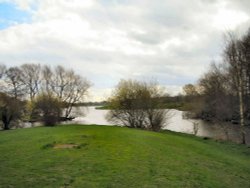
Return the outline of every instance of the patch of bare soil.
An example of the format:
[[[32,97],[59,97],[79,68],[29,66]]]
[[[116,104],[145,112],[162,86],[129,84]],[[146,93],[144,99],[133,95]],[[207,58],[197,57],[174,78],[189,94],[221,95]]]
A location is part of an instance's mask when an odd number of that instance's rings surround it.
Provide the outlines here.
[[[56,146],[55,144],[53,148],[56,149],[69,149],[78,147],[80,145],[74,144],[56,144]]]

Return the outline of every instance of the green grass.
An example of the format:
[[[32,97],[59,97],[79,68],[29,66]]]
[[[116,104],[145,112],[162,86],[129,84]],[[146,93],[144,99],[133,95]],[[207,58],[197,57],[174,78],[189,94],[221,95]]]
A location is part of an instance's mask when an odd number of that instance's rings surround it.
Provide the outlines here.
[[[94,126],[66,125],[68,126],[46,127],[13,130],[9,131],[0,131],[0,187],[6,188],[11,187],[25,188],[30,187],[84,187],[88,188],[95,187],[106,187],[123,188],[142,187],[146,188],[169,187],[230,187],[239,188],[250,187],[250,149],[245,146],[231,143],[222,143],[182,134],[167,132],[158,133],[140,130],[126,128],[102,126]],[[71,144],[79,144],[79,147],[71,149],[54,149],[52,145],[59,144]]]

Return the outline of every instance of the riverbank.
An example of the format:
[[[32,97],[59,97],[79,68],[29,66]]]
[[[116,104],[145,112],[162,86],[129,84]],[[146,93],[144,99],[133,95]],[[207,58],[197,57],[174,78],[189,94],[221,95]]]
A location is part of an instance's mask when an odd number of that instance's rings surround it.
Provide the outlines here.
[[[231,141],[237,143],[241,143],[241,135],[240,126],[235,124],[223,124],[213,123],[205,121],[194,119],[189,119],[183,118],[183,111],[175,110],[172,109],[170,113],[170,117],[168,118],[164,127],[163,128],[164,130],[168,130],[176,132],[191,134],[201,137],[214,138],[212,139],[218,140]],[[77,117],[71,121],[62,122],[61,124],[91,124],[111,126],[116,125],[109,122],[105,118],[109,110],[96,110],[94,105],[90,107],[81,107],[73,108],[73,115]],[[40,126],[42,125],[39,123],[23,123],[25,124],[20,124],[19,128],[24,128]],[[247,145],[250,145],[250,127],[245,126],[246,137],[246,141]]]
[[[26,129],[20,129],[0,132],[0,156],[1,164],[0,173],[2,174],[0,183],[0,187],[243,187],[250,187],[250,150],[246,146],[229,143],[222,143],[211,140],[207,140],[189,135],[164,131],[160,133],[126,128],[124,127],[65,125],[66,126],[48,127],[42,127]],[[68,148],[70,144],[74,148]]]
[[[190,119],[184,118],[184,112],[182,111],[171,109],[169,116],[163,129],[178,132],[190,134],[195,134],[196,136],[203,137],[214,138],[212,139],[219,140],[232,141],[236,143],[241,143],[241,135],[240,126],[235,124],[227,123],[229,124],[222,124],[209,122],[197,119]],[[80,124],[87,124],[108,125],[112,125],[105,118],[109,110],[97,110],[96,107],[92,107],[84,108],[83,106],[82,110],[83,112],[85,108],[85,117],[78,117],[72,122]],[[246,133],[246,141],[249,146],[250,144],[250,127],[246,127],[245,131]]]

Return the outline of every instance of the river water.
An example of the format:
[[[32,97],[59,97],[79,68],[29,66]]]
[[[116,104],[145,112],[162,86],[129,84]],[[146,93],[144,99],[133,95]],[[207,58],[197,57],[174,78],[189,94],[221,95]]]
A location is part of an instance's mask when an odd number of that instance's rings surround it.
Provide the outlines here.
[[[183,111],[175,110],[170,110],[170,118],[168,118],[166,125],[162,128],[164,129],[177,132],[192,134],[194,134],[198,136],[203,137],[213,138],[219,140],[229,140],[237,143],[241,143],[241,136],[239,126],[238,124],[233,124],[229,123],[225,124],[217,124],[204,121],[200,120],[188,119],[183,118]],[[108,110],[96,110],[95,107],[81,107],[73,111],[76,117],[71,123],[85,124],[108,125],[113,125],[105,119],[105,116],[108,112]],[[248,145],[250,145],[250,127],[246,127],[245,132],[246,130],[246,140]]]

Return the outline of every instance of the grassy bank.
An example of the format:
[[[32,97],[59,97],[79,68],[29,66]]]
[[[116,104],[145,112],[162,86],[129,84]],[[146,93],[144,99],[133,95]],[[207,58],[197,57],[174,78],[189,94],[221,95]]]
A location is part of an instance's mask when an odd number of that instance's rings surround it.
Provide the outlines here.
[[[116,127],[67,125],[68,126],[46,127],[14,130],[10,131],[0,131],[0,159],[1,163],[0,172],[0,187],[96,187],[198,187],[250,187],[250,149],[245,146],[228,143],[220,143],[210,140],[205,140],[182,134],[168,132],[158,133],[133,129]],[[57,145],[74,144],[78,146],[71,149],[53,148]]]

